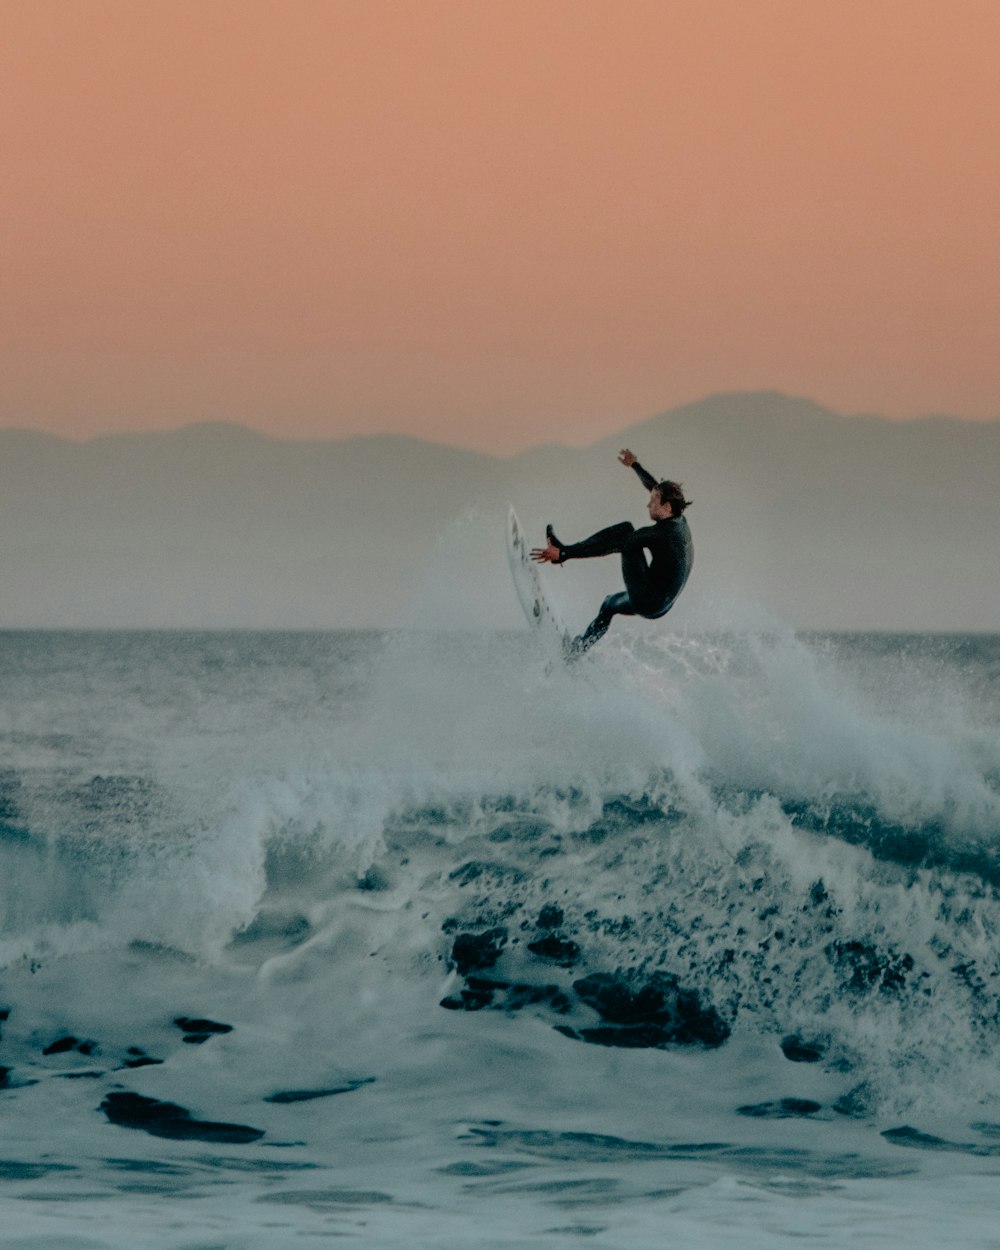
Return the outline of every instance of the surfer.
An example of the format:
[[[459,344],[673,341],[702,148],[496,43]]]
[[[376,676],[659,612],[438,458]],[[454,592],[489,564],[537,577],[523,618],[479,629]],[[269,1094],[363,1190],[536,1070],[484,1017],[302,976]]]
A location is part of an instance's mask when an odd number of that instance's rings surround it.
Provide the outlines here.
[[[610,595],[604,600],[597,615],[584,632],[568,644],[571,654],[582,654],[603,637],[615,615],[636,616],[656,620],[668,612],[687,581],[693,562],[693,546],[688,524],[683,514],[691,501],[685,499],[681,485],[671,480],[658,481],[640,465],[634,454],[627,447],[619,453],[619,462],[634,470],[650,494],[647,508],[652,524],[638,530],[627,520],[602,530],[576,544],[563,544],[556,536],[551,525],[546,528],[547,546],[531,550],[531,558],[537,562],[563,564],[568,560],[620,554],[625,591]],[[647,563],[646,549],[651,557]]]

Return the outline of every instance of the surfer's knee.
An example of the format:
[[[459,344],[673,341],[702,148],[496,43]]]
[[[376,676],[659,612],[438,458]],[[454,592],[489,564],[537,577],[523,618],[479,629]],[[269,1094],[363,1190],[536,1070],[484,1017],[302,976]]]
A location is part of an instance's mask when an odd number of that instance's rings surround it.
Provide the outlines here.
[[[600,532],[596,537],[602,539],[608,553],[615,552],[621,552],[625,550],[635,532],[635,527],[629,520],[615,524]]]

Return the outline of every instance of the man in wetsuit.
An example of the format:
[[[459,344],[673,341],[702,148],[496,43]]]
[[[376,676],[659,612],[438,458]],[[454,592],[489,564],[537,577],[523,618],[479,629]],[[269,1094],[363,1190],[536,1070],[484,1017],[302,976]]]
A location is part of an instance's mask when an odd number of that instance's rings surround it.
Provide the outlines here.
[[[647,511],[653,524],[638,530],[628,521],[607,528],[576,544],[563,544],[556,537],[550,524],[546,529],[547,546],[531,550],[531,558],[538,562],[561,564],[570,559],[589,558],[620,553],[625,591],[606,597],[596,617],[582,634],[570,644],[570,652],[578,654],[586,651],[604,635],[615,615],[640,616],[647,619],[657,619],[669,611],[686,582],[693,563],[693,546],[689,528],[683,513],[690,502],[684,498],[681,484],[668,480],[659,482],[641,466],[630,449],[619,452],[619,461],[634,470],[650,494]],[[648,563],[645,554],[647,548],[651,558]]]

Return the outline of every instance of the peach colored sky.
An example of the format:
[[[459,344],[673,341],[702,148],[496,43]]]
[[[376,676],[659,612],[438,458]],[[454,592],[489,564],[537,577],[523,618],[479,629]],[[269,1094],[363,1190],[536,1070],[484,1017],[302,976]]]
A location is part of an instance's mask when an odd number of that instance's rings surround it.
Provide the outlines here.
[[[298,437],[398,431],[504,452],[547,439],[581,443],[664,408],[719,390],[772,388],[809,396],[842,410],[1000,418],[1000,5],[994,0],[135,0],[0,0],[0,121],[3,157],[0,421],[78,436],[223,418]]]

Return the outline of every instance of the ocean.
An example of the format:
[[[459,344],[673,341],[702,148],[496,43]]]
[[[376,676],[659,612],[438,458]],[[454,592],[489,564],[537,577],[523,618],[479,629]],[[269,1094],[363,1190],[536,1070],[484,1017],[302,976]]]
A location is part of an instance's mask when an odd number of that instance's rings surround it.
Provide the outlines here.
[[[550,660],[526,633],[0,633],[0,1070],[3,1250],[260,1250],[341,1241],[376,1247],[553,1247],[1000,1247],[1000,636],[800,635],[771,622],[708,635],[617,625],[602,645],[570,667]]]

